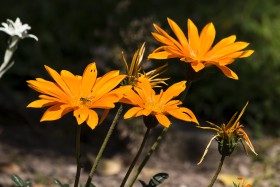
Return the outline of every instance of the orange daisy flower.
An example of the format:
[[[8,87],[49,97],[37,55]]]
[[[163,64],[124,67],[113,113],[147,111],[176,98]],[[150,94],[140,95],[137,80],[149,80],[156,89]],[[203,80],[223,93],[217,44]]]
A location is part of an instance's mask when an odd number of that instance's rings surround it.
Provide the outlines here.
[[[247,155],[248,153],[244,144],[243,139],[245,142],[254,154],[257,155],[253,146],[247,134],[244,130],[242,125],[241,125],[239,121],[245,110],[248,104],[248,101],[236,119],[235,118],[237,114],[237,113],[234,114],[230,120],[227,125],[223,124],[220,126],[218,126],[210,122],[207,122],[213,127],[205,127],[199,126],[198,128],[206,129],[209,130],[213,130],[217,132],[217,134],[211,138],[199,163],[197,164],[200,164],[203,160],[208,151],[208,149],[210,146],[213,140],[215,139],[218,143],[219,152],[223,155],[230,156],[233,151],[238,143],[241,142],[245,152],[246,152]]]
[[[154,26],[158,33],[153,32],[152,34],[156,40],[157,40],[165,45],[159,47],[152,52],[147,58],[154,59],[159,59],[180,58],[180,60],[185,62],[190,63],[191,67],[197,72],[208,66],[215,65],[229,78],[238,79],[238,76],[231,70],[226,66],[230,64],[237,58],[244,58],[249,56],[255,51],[251,50],[243,50],[250,44],[246,42],[235,42],[237,36],[233,35],[223,39],[214,46],[212,47],[215,38],[216,32],[213,23],[207,24],[203,29],[199,35],[198,29],[190,19],[188,19],[188,39],[178,25],[171,19],[167,18],[169,24],[172,30],[176,36],[178,40],[172,37],[168,34],[165,31],[155,24]]]
[[[242,177],[238,177],[238,180],[242,181],[241,182],[241,183],[237,185],[237,184],[234,183],[234,186],[237,187],[252,187],[252,185],[248,184],[244,184],[244,179]]]
[[[171,123],[167,116],[170,115],[176,118],[186,121],[193,122],[199,124],[195,116],[191,110],[187,108],[183,107],[178,107],[183,103],[179,100],[171,100],[175,97],[178,96],[181,92],[185,90],[186,86],[186,81],[182,81],[171,86],[165,91],[160,90],[160,94],[156,94],[152,88],[151,84],[147,78],[140,77],[137,84],[134,88],[135,91],[131,90],[131,91],[127,93],[121,101],[128,104],[135,105],[124,114],[124,119],[141,116],[141,115],[146,116],[152,115],[156,118],[159,123],[165,127],[169,127]]]
[[[92,129],[94,129],[98,123],[98,114],[93,110],[94,108],[105,109],[101,122],[105,118],[109,110],[110,109],[115,107],[114,103],[118,102],[122,98],[123,94],[131,89],[131,86],[125,86],[114,89],[127,76],[123,75],[119,75],[119,71],[111,71],[101,77],[97,77],[97,69],[95,63],[91,63],[86,68],[82,76],[75,76],[70,71],[62,70],[60,74],[54,70],[47,66],[44,66],[55,82],[48,81],[40,78],[27,81],[28,86],[40,93],[39,99],[30,103],[27,107],[39,108],[43,107],[50,106],[43,115],[40,121],[50,121],[59,119],[66,114],[72,111],[79,125],[86,121],[87,125]]]

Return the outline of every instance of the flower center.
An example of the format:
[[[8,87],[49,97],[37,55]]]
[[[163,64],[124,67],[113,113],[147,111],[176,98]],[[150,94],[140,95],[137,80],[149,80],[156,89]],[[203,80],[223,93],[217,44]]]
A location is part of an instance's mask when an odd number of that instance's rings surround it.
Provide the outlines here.
[[[149,101],[151,102],[146,102],[145,104],[145,108],[151,110],[155,112],[162,113],[164,109],[164,106],[162,104],[153,102]]]
[[[80,98],[75,98],[72,100],[72,104],[75,106],[79,106],[77,107],[82,108],[84,107],[89,108],[91,107],[91,103],[92,99],[91,97],[78,97]]]

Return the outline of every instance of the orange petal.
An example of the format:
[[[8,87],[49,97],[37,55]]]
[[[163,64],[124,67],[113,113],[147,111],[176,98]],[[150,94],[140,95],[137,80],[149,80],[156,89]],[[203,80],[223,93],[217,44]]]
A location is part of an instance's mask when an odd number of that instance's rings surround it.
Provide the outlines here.
[[[118,86],[121,81],[127,76],[125,75],[117,75],[119,76],[115,76],[110,79],[109,79],[105,82],[104,83],[101,77],[100,81],[94,86],[94,87],[92,91],[92,93],[95,98],[95,99],[99,99],[100,98],[104,95],[109,92],[117,86]],[[103,82],[103,83],[104,84],[100,84],[100,82]]]
[[[133,107],[127,111],[124,116],[124,119],[129,119],[127,118],[135,117],[136,113],[137,113],[142,110],[143,110],[143,108],[137,107]]]
[[[155,24],[154,25],[155,29],[162,35],[167,39],[171,41],[176,46],[182,50],[183,50],[183,46],[181,44],[168,34],[162,29],[158,26]]]
[[[61,100],[58,98],[46,95],[39,95],[40,100],[41,99],[48,100],[51,102],[54,102],[61,103]]]
[[[138,96],[140,95],[136,94],[132,89],[131,91],[127,92],[124,97],[125,99],[120,101],[125,103],[129,104],[136,105],[143,107],[143,100]],[[126,98],[128,100],[125,100]]]
[[[58,103],[53,101],[42,99],[39,100],[36,100],[27,105],[27,107],[36,108],[41,108],[47,106],[54,105],[52,104]]]
[[[172,53],[173,56],[179,58],[188,56],[189,55],[185,53],[187,52],[179,50],[171,46],[167,46],[169,47],[166,47],[166,51]]]
[[[192,111],[187,108],[182,107],[182,108],[177,109],[173,110],[165,111],[174,117],[181,120],[192,122],[199,124],[195,116]]]
[[[182,81],[177,83],[176,83],[171,86],[164,92],[163,93],[161,98],[160,101],[161,104],[165,104],[172,99],[180,94],[180,93],[184,91],[186,87],[186,81]]]
[[[188,35],[190,50],[191,52],[190,53],[198,54],[199,41],[199,37],[198,30],[196,26],[194,24],[189,18],[188,20]]]
[[[168,102],[167,102],[165,106],[164,107],[164,111],[173,110],[178,108],[178,105],[181,105],[183,103],[179,100],[172,100]]]
[[[78,125],[81,125],[88,117],[90,109],[86,108],[79,108],[75,110],[74,111],[73,113],[76,118]]]
[[[55,105],[47,109],[43,115],[40,121],[42,122],[43,121],[50,121],[59,119],[64,115],[73,110],[72,108],[67,105],[63,104],[59,104]]]
[[[67,85],[70,91],[73,95],[71,96],[76,97],[74,96],[79,97],[81,94],[81,87],[82,77],[80,76],[76,76],[71,73],[71,72],[64,70],[61,71],[61,76],[64,81]]]
[[[151,114],[152,111],[149,109],[145,109],[141,111],[141,115],[147,116]],[[140,116],[138,114],[135,116]]]
[[[91,91],[96,80],[97,74],[96,64],[94,63],[90,63],[86,68],[84,71],[82,78],[81,93],[81,97],[85,97],[84,98],[88,97],[88,96]]]
[[[124,98],[124,95],[131,92],[132,90],[132,86],[130,85],[125,85],[127,86],[122,86],[111,91],[106,94],[107,95],[111,95],[113,94],[118,96],[120,100],[123,96]]]
[[[166,51],[161,51],[163,52],[154,52],[149,55],[148,54],[148,59],[163,59],[176,58],[177,56],[171,53]]]
[[[86,122],[88,126],[92,129],[93,129],[97,126],[98,122],[98,117],[97,113],[93,110],[87,110],[88,116]]]
[[[234,35],[232,35],[228,37],[223,39],[216,44],[209,53],[213,54],[220,50],[221,49],[235,42],[236,38],[236,36]]]
[[[178,25],[172,20],[169,18],[167,18],[169,24],[172,30],[177,37],[183,48],[184,49],[180,49],[185,51],[184,52],[186,53],[187,56],[189,53],[189,46],[188,41],[185,35]]]
[[[165,127],[168,128],[170,126],[171,122],[170,121],[165,115],[161,114],[156,114],[155,116],[159,123]]]
[[[205,65],[203,63],[195,61],[196,62],[191,62],[191,64],[192,68],[196,71],[194,72],[197,72],[203,69],[204,67],[205,69]]]
[[[223,58],[225,59],[221,59],[217,60],[217,63],[215,62],[206,63],[206,64],[210,64],[214,65],[218,64],[220,66],[226,66],[234,62],[235,59],[231,58]]]
[[[245,48],[250,44],[246,42],[236,42],[234,43],[229,45],[221,49],[215,53],[216,58],[224,57],[231,54],[232,53],[239,51]]]
[[[115,107],[115,103],[118,102],[119,98],[115,95],[116,96],[111,95],[106,97],[101,97],[103,98],[96,101],[91,104],[91,108],[109,109],[111,109]]]
[[[121,87],[116,89],[108,93],[101,97],[97,100],[92,100],[91,107],[92,108],[102,108],[106,109],[113,108],[115,107],[114,103],[119,102],[125,95],[125,93],[128,93],[130,95],[129,93],[132,92],[135,94],[131,89],[131,86],[123,86]]]
[[[134,87],[134,89],[138,94],[142,100],[144,102],[145,102],[153,97],[155,97],[155,93],[153,89],[152,88],[151,84],[147,78],[141,77],[138,80],[137,87]]]
[[[238,76],[235,74],[237,73],[235,73],[230,69],[228,67],[224,66],[217,65],[217,66],[225,75],[226,76],[233,79],[238,80]]]
[[[244,53],[240,56],[239,57],[239,58],[243,58],[248,57],[255,52],[253,51],[255,50],[247,50],[242,52]]]
[[[203,29],[200,35],[200,40],[199,44],[200,42],[199,49],[199,56],[204,56],[207,51],[209,50],[213,43],[215,38],[216,32],[213,24],[211,23],[210,23],[206,25]]]
[[[177,48],[179,48],[173,43],[175,42],[173,42],[164,36],[158,33],[154,33],[154,31],[152,34],[155,39],[160,42],[168,46],[173,46]]]
[[[36,79],[38,80],[31,80],[27,81],[29,87],[37,91],[37,92],[53,96],[53,97],[60,98],[62,100],[67,100],[68,96],[58,85],[52,82],[41,79]]]
[[[70,94],[70,91],[66,84],[61,77],[56,71],[49,67],[45,65],[45,67],[48,72],[55,81],[59,86],[62,90],[68,94]]]

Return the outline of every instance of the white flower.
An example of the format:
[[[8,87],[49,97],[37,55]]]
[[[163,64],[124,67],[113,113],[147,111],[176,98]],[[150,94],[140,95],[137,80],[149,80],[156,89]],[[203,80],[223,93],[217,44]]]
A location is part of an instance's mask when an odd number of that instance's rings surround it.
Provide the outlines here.
[[[12,37],[20,38],[21,39],[28,38],[32,38],[38,41],[38,39],[35,35],[31,34],[28,34],[28,30],[32,29],[31,28],[28,24],[22,24],[19,18],[17,18],[14,23],[12,20],[8,19],[7,18],[7,23],[2,23],[2,26],[4,27],[0,27],[0,31],[2,31],[6,33]]]

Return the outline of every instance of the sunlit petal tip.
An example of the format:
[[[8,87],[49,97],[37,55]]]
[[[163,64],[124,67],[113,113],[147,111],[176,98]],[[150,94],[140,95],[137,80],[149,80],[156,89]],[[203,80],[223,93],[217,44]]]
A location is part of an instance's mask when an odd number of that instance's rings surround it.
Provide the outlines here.
[[[234,72],[229,68],[225,66],[218,66],[220,65],[216,66],[224,73],[224,75],[230,78],[237,80],[239,79],[236,73]]]
[[[45,65],[44,66],[47,71],[49,68],[51,69],[49,66]]]
[[[168,17],[167,16],[167,20],[169,24],[175,23],[173,20]]]
[[[251,56],[254,52],[254,50],[246,50],[246,52],[245,50],[239,58],[245,58]]]
[[[192,118],[192,122],[196,123],[196,125],[200,126],[199,122],[198,122],[197,118]]]
[[[195,26],[196,27],[192,20],[190,19],[188,19],[188,27],[193,26]]]
[[[153,24],[153,25],[155,29],[159,34],[163,34],[165,32],[161,27],[156,24]]]

